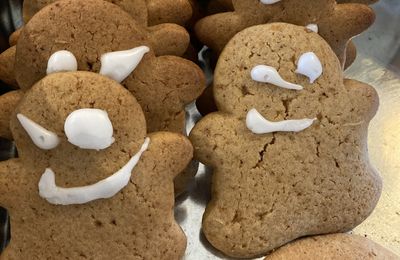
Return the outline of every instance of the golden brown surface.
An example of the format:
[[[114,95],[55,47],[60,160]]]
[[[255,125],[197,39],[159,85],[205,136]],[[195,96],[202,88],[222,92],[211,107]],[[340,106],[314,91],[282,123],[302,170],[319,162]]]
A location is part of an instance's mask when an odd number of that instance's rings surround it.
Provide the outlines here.
[[[15,77],[14,68],[15,56],[16,48],[17,47],[13,46],[8,49],[2,53],[0,55],[0,80],[11,86],[17,88],[18,86],[18,82],[17,84]]]
[[[0,108],[1,106],[0,113],[0,137],[6,138],[10,140],[12,140],[12,135],[10,129],[10,122],[11,116],[12,116],[17,105],[21,99],[23,95],[23,92],[19,90],[15,91],[12,91],[0,96]]]
[[[332,260],[338,259],[347,260],[375,259],[378,260],[398,260],[400,257],[378,244],[366,238],[357,235],[341,234],[331,234],[333,235],[328,235],[309,237],[295,241],[278,249],[265,258],[265,260],[278,260],[283,259],[300,260],[309,259]]]
[[[270,24],[249,28],[236,35],[222,53],[215,72],[214,93],[219,112],[207,116],[196,125],[190,136],[195,149],[195,158],[214,168],[212,198],[203,217],[203,232],[212,245],[229,256],[240,257],[252,257],[264,254],[299,237],[316,234],[341,232],[350,230],[367,218],[374,208],[380,196],[381,181],[379,176],[369,163],[367,148],[367,128],[378,107],[378,96],[373,88],[357,81],[343,80],[343,75],[339,61],[327,43],[318,35],[308,31],[303,27],[285,24]],[[306,118],[318,118],[310,128],[298,133],[277,133],[256,135],[249,131],[245,124],[246,113],[254,107],[265,117],[273,121]],[[265,64],[276,68],[285,80],[305,86],[303,91],[287,90],[268,84],[251,81],[250,72],[253,66]],[[294,73],[297,61],[302,53],[313,51],[322,62],[323,74],[314,84],[310,84],[308,78]]]
[[[7,208],[11,216],[12,234],[11,242],[1,259],[33,259],[60,258],[81,259],[87,258],[100,259],[179,259],[183,256],[186,243],[185,235],[174,220],[173,207],[174,203],[173,178],[186,167],[192,156],[192,148],[190,142],[182,135],[164,132],[150,134],[150,144],[132,173],[130,183],[112,198],[98,200],[81,205],[57,206],[50,204],[38,195],[38,181],[45,168],[49,167],[55,172],[57,185],[64,187],[73,187],[92,184],[111,175],[120,169],[137,152],[144,141],[146,130],[144,115],[138,103],[130,93],[112,80],[89,72],[76,72],[49,75],[27,92],[15,113],[21,113],[58,135],[61,141],[57,148],[47,151],[40,150],[34,144],[14,116],[12,122],[12,130],[18,149],[20,158],[0,163],[0,177],[1,205]],[[79,149],[68,142],[63,131],[65,119],[71,112],[80,108],[96,108],[106,110],[113,125],[115,142],[109,148],[99,151]]]
[[[368,28],[373,22],[375,17],[373,11],[368,6],[357,4],[336,4],[336,0],[320,0],[316,1],[302,0],[289,0],[283,1],[270,5],[263,4],[258,0],[237,0],[233,2],[235,12],[219,13],[202,19],[196,25],[196,33],[200,40],[206,45],[220,53],[224,47],[233,36],[240,31],[250,26],[274,22],[284,22],[304,26],[313,23],[318,25],[320,35],[328,42],[335,52],[340,61],[344,62],[346,46],[350,38],[359,34]]]

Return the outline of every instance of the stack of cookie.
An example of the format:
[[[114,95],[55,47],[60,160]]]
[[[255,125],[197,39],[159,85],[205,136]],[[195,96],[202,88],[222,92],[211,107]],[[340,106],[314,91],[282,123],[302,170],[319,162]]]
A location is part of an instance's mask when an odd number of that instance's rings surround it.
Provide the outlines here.
[[[3,259],[181,259],[185,253],[186,237],[174,218],[174,198],[184,192],[197,170],[195,159],[213,168],[212,198],[204,215],[202,229],[209,243],[228,256],[243,258],[263,256],[275,250],[268,258],[287,259],[302,251],[308,258],[341,258],[352,253],[356,259],[373,255],[386,259],[397,257],[373,242],[357,236],[338,234],[350,230],[367,218],[377,204],[381,190],[381,178],[369,163],[366,141],[368,124],[378,108],[378,97],[373,88],[363,83],[343,78],[343,71],[355,58],[355,48],[348,40],[370,26],[375,18],[372,10],[365,4],[344,4],[329,0],[313,1],[285,0],[211,1],[206,9],[204,1],[184,0],[25,0],[23,7],[25,26],[10,36],[10,48],[0,55],[0,79],[16,89],[0,97],[0,136],[15,141],[19,157],[0,163],[0,205],[7,208],[10,216],[11,240],[4,240]],[[205,76],[200,68],[186,57],[196,61],[197,52],[204,44],[213,49],[216,62],[211,96],[203,96],[205,110],[214,105],[217,111],[200,119],[187,139],[185,107],[196,100],[205,89]],[[329,234],[296,241],[300,237]]]

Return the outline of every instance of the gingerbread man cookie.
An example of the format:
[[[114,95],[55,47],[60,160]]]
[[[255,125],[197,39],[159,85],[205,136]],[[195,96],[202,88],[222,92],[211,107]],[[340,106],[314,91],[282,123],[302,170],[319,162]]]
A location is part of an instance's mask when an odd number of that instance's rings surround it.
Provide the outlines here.
[[[203,90],[205,82],[203,73],[199,67],[190,61],[174,56],[162,56],[156,57],[152,40],[153,36],[117,6],[104,1],[96,0],[81,1],[67,0],[61,0],[42,9],[26,26],[17,45],[15,65],[15,73],[18,84],[25,91],[47,74],[49,58],[57,52],[65,49],[76,57],[78,70],[100,72],[122,83],[137,98],[145,113],[148,127],[150,132],[161,130],[170,130],[176,132],[184,132],[185,116],[184,107],[198,97]],[[113,70],[118,65],[126,78],[122,80],[118,71],[109,71],[108,66],[102,66],[105,61]],[[55,56],[52,58],[62,60],[64,56]]]
[[[11,220],[11,242],[3,253],[2,259],[82,259],[180,259],[184,253],[187,239],[174,219],[174,197],[173,178],[183,170],[192,158],[192,147],[188,139],[179,134],[164,132],[146,134],[145,116],[139,104],[129,91],[112,79],[90,72],[64,72],[49,75],[27,91],[12,117],[11,127],[19,153],[19,158],[0,163],[0,204],[8,209]]]
[[[220,52],[231,38],[240,31],[250,26],[274,22],[285,22],[305,26],[311,30],[318,32],[330,45],[344,66],[345,61],[346,45],[351,38],[359,34],[369,27],[373,22],[375,17],[372,9],[365,5],[357,4],[336,4],[336,0],[319,0],[315,1],[303,0],[277,0],[273,1],[261,0],[233,0],[233,5],[235,11],[217,14],[204,18],[197,23],[195,29],[198,37],[203,43],[218,52]]]
[[[378,244],[364,237],[354,235],[339,233],[340,234],[335,234],[319,236],[314,236],[298,240],[283,247],[272,253],[264,259],[267,260],[280,260],[289,259],[293,260],[314,259],[339,259],[358,260],[362,259],[385,260],[399,260],[400,258],[392,252]]]
[[[379,198],[381,190],[381,179],[368,160],[367,141],[367,131],[369,122],[376,112],[378,105],[378,95],[371,86],[352,80],[344,80],[339,60],[328,44],[317,34],[301,26],[279,23],[272,23],[248,28],[237,34],[228,44],[222,53],[215,71],[214,94],[219,111],[203,118],[191,132],[190,138],[195,148],[195,158],[214,169],[212,192],[212,198],[203,217],[202,231],[212,245],[229,256],[238,257],[253,257],[262,255],[297,238],[309,235],[347,231],[361,223],[373,210]]]

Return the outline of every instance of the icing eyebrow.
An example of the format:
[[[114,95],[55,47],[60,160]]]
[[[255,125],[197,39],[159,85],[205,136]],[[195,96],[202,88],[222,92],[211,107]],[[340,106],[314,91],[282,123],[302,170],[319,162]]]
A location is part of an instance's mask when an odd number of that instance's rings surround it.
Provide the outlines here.
[[[296,90],[301,90],[304,88],[300,85],[291,83],[286,81],[280,76],[278,71],[274,68],[270,66],[262,65],[256,65],[251,71],[251,76],[253,80],[258,82],[265,83],[269,83],[282,88]]]
[[[120,83],[132,73],[140,63],[146,53],[150,52],[150,48],[146,46],[141,46],[129,50],[112,52],[106,53],[101,56],[101,68],[99,74],[106,76]]]
[[[322,74],[323,70],[322,64],[317,56],[314,52],[309,52],[302,54],[299,59],[297,65],[297,69],[295,73],[303,75],[309,78],[310,82],[310,83],[314,83]]]
[[[58,145],[60,141],[57,135],[54,133],[46,129],[32,120],[20,113],[18,115],[17,113],[17,118],[26,132],[29,136],[34,144],[38,147],[44,150],[48,150],[53,149],[58,146]]]

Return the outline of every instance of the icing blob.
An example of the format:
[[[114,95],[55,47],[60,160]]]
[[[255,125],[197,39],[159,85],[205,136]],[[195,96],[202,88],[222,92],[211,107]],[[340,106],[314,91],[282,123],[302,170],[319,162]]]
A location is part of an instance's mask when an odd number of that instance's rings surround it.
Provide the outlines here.
[[[310,79],[310,83],[314,83],[316,79],[318,79],[322,74],[323,70],[322,65],[318,57],[312,52],[307,52],[300,56],[299,61],[298,61],[296,73],[306,76]]]
[[[265,83],[269,83],[285,89],[301,90],[304,88],[300,85],[294,84],[286,81],[280,76],[278,71],[274,68],[270,66],[262,65],[258,65],[253,68],[251,72],[251,76],[254,81]]]
[[[256,134],[263,134],[275,132],[298,132],[302,131],[311,126],[316,119],[312,119],[290,120],[286,120],[277,122],[273,122],[269,121],[262,116],[257,110],[253,108],[247,114],[246,121],[246,125],[249,130]]]
[[[145,46],[141,46],[129,50],[112,52],[101,55],[101,68],[99,73],[112,79],[120,83],[134,71],[141,61],[143,57],[146,53],[150,51],[149,47]]]
[[[78,67],[77,61],[73,53],[70,52],[65,50],[61,50],[56,52],[51,55],[48,61],[47,69],[46,73],[49,74],[58,72],[73,71],[77,71]]]
[[[21,124],[24,129],[27,133],[35,145],[40,148],[44,150],[48,150],[53,149],[58,146],[59,142],[60,142],[58,136],[54,133],[44,128],[38,124],[28,118],[22,114],[17,114],[17,118]]]
[[[309,24],[305,27],[308,29],[316,33],[318,33],[319,29],[317,24]]]
[[[116,194],[121,190],[129,183],[133,169],[137,164],[142,155],[147,149],[151,140],[147,137],[139,152],[134,155],[125,166],[115,173],[107,178],[100,181],[94,184],[86,186],[70,188],[66,188],[58,187],[55,182],[55,173],[49,168],[47,168],[41,177],[38,185],[39,189],[39,195],[50,203],[53,204],[60,205],[83,204],[94,200],[110,198]]]
[[[71,113],[67,118],[65,122],[64,129],[66,135],[70,143],[83,149],[89,149],[100,150],[108,148],[114,142],[113,133],[113,127],[111,122],[106,111],[98,109],[79,109]]]
[[[261,3],[266,4],[274,4],[281,1],[282,0],[260,0]]]

